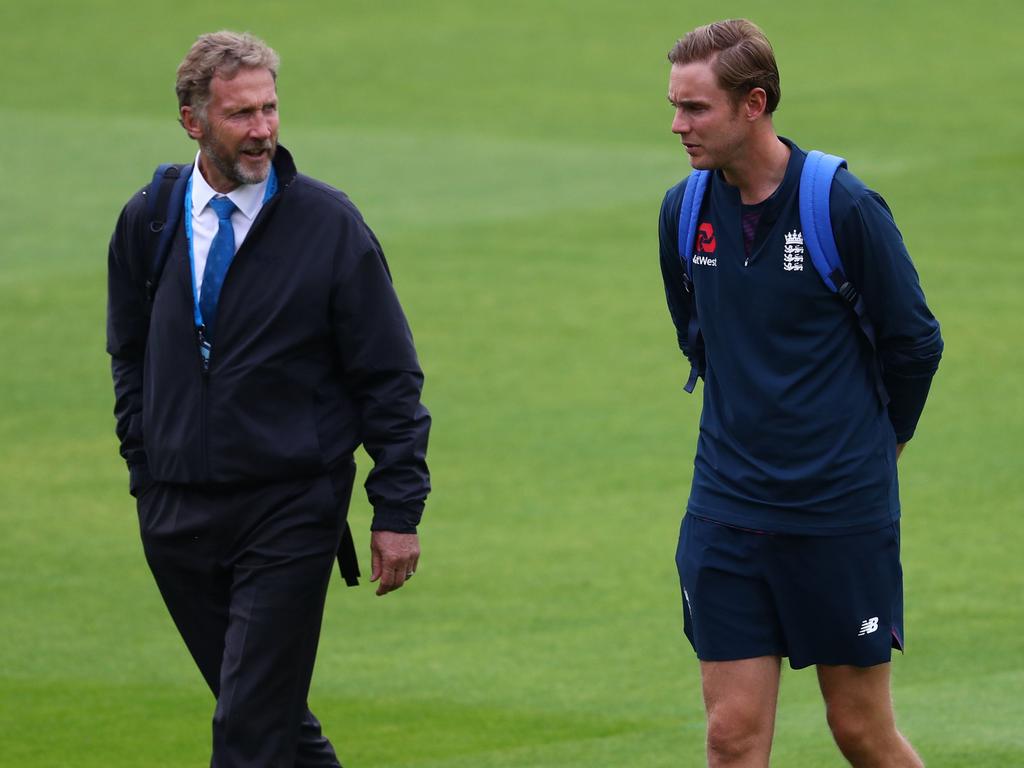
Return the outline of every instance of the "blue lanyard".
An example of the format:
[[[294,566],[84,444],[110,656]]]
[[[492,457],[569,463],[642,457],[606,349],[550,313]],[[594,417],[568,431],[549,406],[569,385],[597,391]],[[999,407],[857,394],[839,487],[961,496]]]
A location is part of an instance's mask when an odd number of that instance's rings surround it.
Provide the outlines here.
[[[210,370],[210,343],[204,332],[203,313],[199,306],[199,288],[196,282],[196,251],[191,234],[191,217],[193,217],[193,204],[191,204],[191,181],[194,177],[189,175],[185,190],[185,237],[188,242],[188,271],[193,287],[193,320],[196,325],[196,337],[199,343],[199,354],[204,374]],[[271,165],[269,174],[266,181],[266,190],[263,196],[263,206],[278,190],[278,176]]]
[[[200,352],[206,362],[209,357],[209,343],[203,339],[201,331],[204,325],[199,302],[199,295],[196,277],[192,222],[192,184],[193,176],[190,175],[186,187],[184,209],[187,213],[185,217],[185,227],[189,253],[190,274],[193,291],[194,321],[195,326],[200,332]],[[272,198],[277,190],[277,181],[275,169],[271,166],[262,205]]]

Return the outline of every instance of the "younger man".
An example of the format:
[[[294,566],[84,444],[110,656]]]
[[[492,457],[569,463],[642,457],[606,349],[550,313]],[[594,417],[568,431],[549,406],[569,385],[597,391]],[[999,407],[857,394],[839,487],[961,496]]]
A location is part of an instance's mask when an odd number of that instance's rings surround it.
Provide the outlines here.
[[[747,20],[729,20],[694,29],[672,47],[668,98],[675,110],[673,124],[694,169],[713,171],[702,205],[692,262],[692,290],[684,286],[685,267],[679,251],[680,211],[686,180],[669,190],[662,206],[660,225],[661,263],[668,303],[682,351],[704,379],[703,406],[692,487],[676,556],[684,600],[684,628],[700,659],[708,726],[707,757],[711,766],[767,766],[771,747],[782,656],[795,668],[816,665],[831,731],[847,760],[858,766],[921,766],[920,759],[895,726],[890,696],[890,648],[903,645],[897,458],[913,434],[941,355],[942,341],[891,213],[883,200],[844,168],[832,182],[830,212],[835,239],[848,278],[861,294],[876,335],[875,349],[866,341],[851,306],[828,289],[805,250],[797,195],[806,152],[775,133],[771,117],[780,100],[779,76],[771,46],[759,28]],[[695,312],[701,333],[692,345],[687,330]]]

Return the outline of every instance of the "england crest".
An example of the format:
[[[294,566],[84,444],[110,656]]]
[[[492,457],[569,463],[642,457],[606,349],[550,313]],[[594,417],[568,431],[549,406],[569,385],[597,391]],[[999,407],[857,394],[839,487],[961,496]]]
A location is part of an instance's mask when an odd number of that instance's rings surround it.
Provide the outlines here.
[[[785,271],[802,271],[804,267],[804,256],[805,252],[802,232],[794,231],[785,233],[785,242],[783,256],[783,265]]]

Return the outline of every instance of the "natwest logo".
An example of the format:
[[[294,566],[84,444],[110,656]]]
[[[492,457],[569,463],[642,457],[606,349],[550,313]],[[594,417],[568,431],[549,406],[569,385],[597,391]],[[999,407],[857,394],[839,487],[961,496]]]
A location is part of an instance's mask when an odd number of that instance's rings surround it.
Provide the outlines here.
[[[709,221],[700,224],[696,238],[696,249],[698,253],[714,253],[716,249],[716,240],[712,225]]]

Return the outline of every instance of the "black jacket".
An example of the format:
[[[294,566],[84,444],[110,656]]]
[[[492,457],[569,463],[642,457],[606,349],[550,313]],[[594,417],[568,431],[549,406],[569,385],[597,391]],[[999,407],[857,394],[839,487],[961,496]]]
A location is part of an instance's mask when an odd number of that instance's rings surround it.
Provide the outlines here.
[[[224,484],[262,482],[324,473],[349,458],[361,442],[376,464],[365,483],[374,511],[373,529],[412,532],[419,521],[430,483],[425,460],[430,417],[420,400],[423,378],[409,328],[397,298],[379,242],[345,194],[297,172],[289,153],[280,146],[274,160],[278,192],[264,205],[230,267],[220,296],[216,337],[207,374],[202,371],[193,319],[193,295],[187,237],[181,222],[148,316],[143,284],[149,261],[146,201],[140,190],[123,209],[109,247],[107,350],[112,357],[117,431],[136,493],[149,480],[188,484]]]

